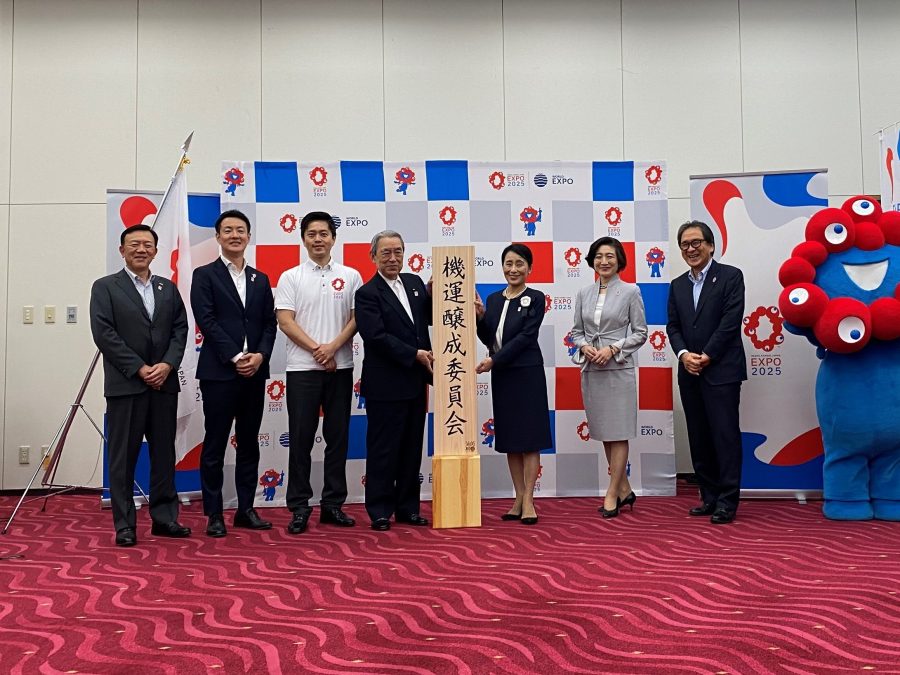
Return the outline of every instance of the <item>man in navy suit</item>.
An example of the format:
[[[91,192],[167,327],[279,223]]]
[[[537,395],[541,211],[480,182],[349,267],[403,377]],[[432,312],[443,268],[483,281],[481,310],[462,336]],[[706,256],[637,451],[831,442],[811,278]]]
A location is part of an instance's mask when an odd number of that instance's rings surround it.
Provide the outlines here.
[[[121,232],[119,250],[125,262],[124,270],[97,280],[92,287],[90,301],[90,322],[93,339],[104,358],[104,393],[107,403],[107,437],[109,453],[108,475],[117,546],[132,546],[137,543],[133,485],[136,465],[143,438],[148,440],[150,465],[150,513],[153,536],[187,537],[191,530],[177,522],[179,508],[175,482],[175,439],[179,384],[177,372],[184,353],[188,327],[185,308],[177,287],[168,279],[150,274],[150,265],[157,253],[158,236],[148,225],[135,225]]]
[[[712,258],[715,248],[714,236],[708,225],[699,221],[690,221],[680,226],[677,238],[682,255],[690,270],[672,281],[669,292],[667,333],[678,360],[678,382],[685,415],[694,470],[699,484],[702,502],[689,510],[692,516],[711,516],[712,524],[726,524],[734,520],[739,501],[742,461],[742,453],[739,412],[741,382],[747,379],[745,355],[741,335],[745,290],[742,272],[738,268],[719,263]]]
[[[365,503],[372,529],[382,531],[390,529],[390,516],[395,515],[397,522],[420,526],[428,525],[428,520],[420,515],[420,470],[427,403],[427,387],[432,381],[433,357],[428,329],[431,322],[432,304],[430,294],[421,279],[413,274],[401,274],[405,246],[400,234],[386,229],[373,237],[370,253],[378,272],[356,292],[355,315],[358,330],[364,342],[364,356],[361,380],[361,395],[366,398],[367,421],[367,445]]]
[[[191,303],[196,323],[204,338],[196,372],[203,398],[205,433],[200,461],[200,470],[204,512],[208,516],[207,536],[222,537],[227,533],[224,521],[222,492],[224,458],[232,422],[235,426],[236,455],[235,482],[238,504],[233,526],[268,530],[272,524],[261,519],[253,507],[258,475],[259,452],[258,435],[264,409],[265,388],[276,331],[273,295],[267,275],[246,264],[244,253],[249,243],[251,231],[249,219],[241,211],[231,210],[221,214],[215,224],[216,238],[222,250],[218,259],[194,271],[191,292]]]

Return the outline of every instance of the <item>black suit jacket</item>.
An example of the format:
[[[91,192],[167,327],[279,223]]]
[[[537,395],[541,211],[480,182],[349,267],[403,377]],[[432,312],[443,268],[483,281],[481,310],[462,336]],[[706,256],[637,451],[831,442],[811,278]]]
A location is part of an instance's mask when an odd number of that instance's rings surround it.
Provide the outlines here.
[[[397,297],[380,274],[376,273],[371,280],[359,288],[355,297],[355,316],[359,333],[364,342],[364,355],[361,380],[361,394],[369,400],[405,400],[424,395],[426,386],[432,382],[432,377],[416,359],[418,349],[431,350],[428,327],[431,323],[432,303],[424,283],[415,274],[401,273],[400,278],[404,285],[414,321],[410,319]]]
[[[246,264],[244,271],[246,282],[246,305],[242,304],[233,280],[221,257],[194,270],[191,291],[191,305],[196,323],[204,338],[199,357],[196,375],[199,380],[225,381],[238,377],[232,358],[243,350],[245,336],[249,353],[261,353],[265,359],[254,377],[269,378],[269,364],[276,336],[277,323],[275,317],[273,295],[268,276]]]
[[[502,292],[492,293],[486,300],[484,317],[477,323],[477,333],[479,338],[488,348],[495,367],[503,368],[508,367],[543,366],[543,358],[538,342],[539,330],[545,314],[545,297],[543,293],[528,287],[521,295],[510,301],[503,328],[501,349],[495,352],[494,347],[496,333],[505,301]],[[529,297],[527,308],[521,305],[523,297]]]
[[[92,286],[90,302],[90,322],[93,339],[103,356],[104,368],[104,395],[108,397],[141,394],[149,388],[137,374],[142,366],[165,362],[172,366],[172,371],[162,385],[161,390],[176,393],[180,390],[177,372],[185,350],[188,326],[185,308],[179,290],[170,280],[153,275],[154,315],[152,322],[131,279],[124,269],[116,273],[97,280]]]
[[[710,362],[699,375],[713,385],[739,382],[747,379],[746,362],[741,333],[745,299],[745,288],[741,270],[735,267],[719,263],[713,260],[709,269],[695,311],[693,303],[693,284],[687,271],[671,282],[668,299],[668,318],[667,331],[671,346],[676,354],[683,349],[696,353],[706,353],[710,358]],[[679,382],[692,377],[679,362],[678,369]]]

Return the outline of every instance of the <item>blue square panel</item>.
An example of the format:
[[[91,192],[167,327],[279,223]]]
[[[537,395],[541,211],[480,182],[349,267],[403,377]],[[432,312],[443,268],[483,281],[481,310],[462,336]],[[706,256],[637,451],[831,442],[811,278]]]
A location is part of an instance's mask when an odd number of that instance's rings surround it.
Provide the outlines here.
[[[652,325],[665,325],[668,321],[667,307],[669,287],[669,283],[639,283],[638,285],[644,302],[647,324]]]
[[[366,453],[367,417],[364,415],[351,415],[348,436],[348,450],[347,459],[366,459]]]
[[[378,161],[340,161],[343,201],[348,202],[356,201],[375,202],[383,202],[385,198],[385,190],[383,170],[383,163]]]
[[[216,221],[221,212],[220,197],[219,193],[206,193],[202,194],[188,194],[188,217],[190,224],[206,228],[213,228]]]
[[[296,162],[254,162],[256,193],[256,201],[267,203],[276,202],[295,203],[300,201],[298,172]]]
[[[440,160],[436,161],[426,161],[427,197],[429,201],[444,200],[448,201],[469,199],[468,175],[468,162],[463,160]]]
[[[634,197],[633,179],[634,165],[630,160],[626,162],[593,162],[592,172],[593,194],[593,201],[633,201]]]

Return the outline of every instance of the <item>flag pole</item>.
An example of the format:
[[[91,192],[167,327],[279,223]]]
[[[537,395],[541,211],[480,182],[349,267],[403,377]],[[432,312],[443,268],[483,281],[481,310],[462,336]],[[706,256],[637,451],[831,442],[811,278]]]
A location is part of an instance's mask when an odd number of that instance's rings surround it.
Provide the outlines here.
[[[70,430],[78,410],[84,412],[102,440],[107,441],[103,431],[84,408],[82,401],[100,358],[100,351],[96,350],[75,399],[71,404],[54,438],[43,455],[37,468],[24,490],[0,534],[6,534],[13,522],[19,510],[33,486],[42,467],[46,468],[41,481],[41,487],[58,491],[45,496],[43,511],[50,496],[77,489],[104,489],[86,486],[58,485],[54,483],[60,459]],[[160,214],[178,175],[190,161],[187,155],[194,134],[192,130],[180,148],[181,154],[177,167],[170,180],[157,211],[157,216]],[[134,483],[145,498],[147,497],[140,485]]]

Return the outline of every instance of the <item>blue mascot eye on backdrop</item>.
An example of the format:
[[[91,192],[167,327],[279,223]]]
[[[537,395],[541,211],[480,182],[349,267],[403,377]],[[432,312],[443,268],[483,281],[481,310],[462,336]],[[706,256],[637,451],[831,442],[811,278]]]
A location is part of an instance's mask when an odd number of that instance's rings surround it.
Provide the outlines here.
[[[824,516],[839,520],[900,520],[900,212],[883,213],[879,202],[863,196],[849,198],[840,208],[826,208],[813,215],[806,226],[806,240],[798,245],[778,273],[783,289],[778,304],[789,331],[806,337],[816,348],[821,361],[816,382],[816,407],[824,445]]]

